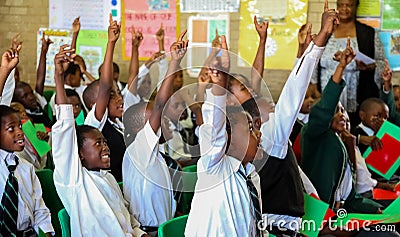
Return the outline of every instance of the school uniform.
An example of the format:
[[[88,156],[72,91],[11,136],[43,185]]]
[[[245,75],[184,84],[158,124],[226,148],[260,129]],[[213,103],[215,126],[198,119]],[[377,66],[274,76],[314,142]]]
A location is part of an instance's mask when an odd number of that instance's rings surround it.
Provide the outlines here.
[[[26,113],[31,119],[33,123],[42,123],[47,127],[51,127],[53,124],[50,120],[48,116],[44,113],[44,109],[47,104],[47,102],[45,98],[41,95],[35,91],[33,92],[36,98],[37,104],[36,108],[31,110],[32,109],[25,108],[26,112]]]
[[[264,151],[264,156],[262,161],[255,161],[256,167],[260,166],[259,173],[261,180],[261,194],[263,202],[263,218],[267,225],[276,226],[280,222],[284,223],[284,227],[291,231],[290,235],[294,235],[298,232],[301,225],[301,218],[304,214],[304,206],[303,185],[295,155],[289,142],[289,138],[294,124],[299,113],[307,89],[311,78],[312,72],[323,52],[324,47],[318,47],[312,41],[303,55],[296,63],[283,89],[279,100],[276,105],[274,113],[270,113],[270,119],[262,124],[260,130],[262,134],[261,140],[261,144]]]
[[[15,87],[15,78],[14,80],[15,69],[13,69],[7,78],[1,95],[0,96],[0,104],[10,106],[12,100]]]
[[[114,177],[108,172],[103,170],[97,171],[91,171],[82,166],[78,152],[78,147],[72,105],[60,105],[56,107],[56,113],[57,121],[52,129],[53,137],[53,156],[55,165],[54,176],[54,182],[60,198],[70,217],[71,236],[140,236],[145,233],[139,229],[139,224],[133,216],[131,216],[128,210],[128,203],[124,200],[123,195]]]
[[[178,160],[184,161],[191,160],[192,156],[190,152],[190,143],[189,145],[188,140],[189,135],[188,133],[178,120],[179,122],[175,125],[171,120],[169,123],[170,127],[169,127],[172,131],[172,138],[166,142],[165,146],[166,146],[167,153],[174,159],[180,161]]]
[[[355,147],[356,162],[357,166],[356,174],[356,192],[360,194],[365,194],[370,193],[372,199],[372,192],[373,188],[378,184],[377,180],[373,179],[371,174],[368,169],[366,165],[365,159],[362,156],[358,148],[359,147]]]
[[[359,136],[374,136],[375,132],[370,128],[366,126],[362,123],[360,123],[356,128],[352,129],[351,133],[355,136],[357,137],[357,141],[359,141]],[[358,144],[357,145],[362,155],[366,151],[369,146],[367,145],[362,144],[358,142]]]
[[[380,97],[385,103],[389,108],[389,116],[388,120],[398,126],[400,126],[400,113],[397,112],[393,93],[393,88],[391,87],[389,91],[384,91],[384,87],[382,85],[382,89],[380,91]]]
[[[204,124],[200,126],[199,133],[200,147],[202,155],[197,164],[197,170],[198,178],[185,231],[185,236],[256,236],[257,226],[256,215],[256,211],[253,207],[249,191],[246,182],[246,178],[250,178],[257,191],[259,201],[261,199],[260,192],[260,179],[256,171],[254,166],[250,163],[243,167],[240,160],[225,154],[225,149],[227,145],[226,124],[226,120],[224,112],[226,111],[226,96],[215,96],[208,89],[206,102],[203,104],[202,109]],[[257,204],[261,207],[261,201]]]
[[[34,167],[26,161],[22,159],[18,159],[14,154],[1,149],[0,150],[0,192],[2,197],[4,194],[6,183],[10,172],[6,165],[13,165],[17,164],[14,174],[18,181],[18,207],[17,230],[22,231],[32,228],[34,229],[36,233],[39,233],[39,228],[45,233],[55,233],[51,223],[51,215],[42,198],[42,189],[38,178],[35,173]]]
[[[370,200],[366,199],[356,195],[350,169],[350,163],[347,151],[345,146],[337,134],[330,128],[332,119],[335,114],[340,95],[345,85],[343,80],[339,85],[330,80],[324,90],[320,101],[311,109],[309,122],[303,128],[301,132],[302,169],[308,176],[317,190],[320,198],[325,202],[329,204],[331,208],[344,207],[350,212],[375,213],[382,206]],[[350,190],[348,185],[351,185]]]
[[[147,121],[145,125],[137,134],[134,141],[127,147],[124,157],[122,166],[123,172],[123,186],[125,198],[130,202],[130,211],[140,223],[141,225],[150,229],[157,227],[161,224],[173,218],[176,210],[176,202],[174,198],[172,183],[169,170],[163,157],[159,151],[159,147],[160,129],[156,134]]]

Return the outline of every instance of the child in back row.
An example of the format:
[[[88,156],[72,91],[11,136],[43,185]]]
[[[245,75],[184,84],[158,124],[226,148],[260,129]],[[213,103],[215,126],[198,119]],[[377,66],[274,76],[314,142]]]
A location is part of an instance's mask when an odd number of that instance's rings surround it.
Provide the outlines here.
[[[164,106],[173,93],[174,72],[178,69],[180,63],[185,54],[188,42],[183,40],[186,30],[179,37],[177,42],[173,43],[170,49],[172,58],[165,78],[156,97],[154,102],[147,103],[141,102],[130,107],[124,114],[124,121],[126,125],[125,134],[128,146],[123,159],[123,186],[125,197],[131,204],[130,210],[139,221],[142,229],[155,237],[159,225],[173,218],[175,214],[176,209],[180,196],[176,189],[174,190],[173,184],[174,176],[169,174],[169,167],[174,174],[178,167],[176,162],[168,157],[164,157],[159,151],[159,140],[161,135],[159,130]]]
[[[51,218],[50,213],[42,198],[42,191],[40,183],[35,173],[34,167],[26,161],[16,157],[15,152],[19,152],[23,150],[25,145],[21,122],[18,112],[4,104],[0,106],[0,192],[1,196],[0,221],[0,236],[28,236],[37,235],[40,228],[49,237],[54,234],[54,230],[51,224]],[[5,52],[2,56],[0,71],[0,101],[8,98],[4,98],[3,90],[7,80],[15,80],[11,77],[7,78],[12,70],[15,68],[19,61],[18,56],[21,45],[15,50],[11,49]]]
[[[54,180],[57,191],[71,219],[71,236],[147,236],[145,232],[141,231],[138,222],[129,212],[127,203],[114,177],[106,171],[110,166],[110,152],[104,137],[97,128],[85,125],[76,128],[71,105],[66,105],[67,101],[64,88],[62,64],[73,60],[73,50],[65,50],[65,44],[55,58],[56,70],[55,74],[57,103],[56,110],[57,121],[53,127],[53,154],[55,166],[54,175]],[[108,31],[109,38],[107,45],[105,58],[110,59],[119,34],[119,25],[110,17],[110,25]],[[106,66],[103,74],[109,76],[111,72]]]
[[[228,84],[229,58],[225,36],[221,36],[223,50],[220,63],[214,62],[212,63],[219,68],[209,70],[213,84],[212,89],[207,91],[206,100],[202,107],[203,119],[204,124],[200,126],[199,133],[201,156],[198,162],[197,170],[198,178],[190,212],[185,231],[185,236],[261,236],[257,226],[261,220],[260,179],[254,167],[251,163],[261,152],[259,148],[261,134],[255,127],[252,119],[249,114],[236,106],[226,110],[226,93]],[[224,117],[226,112],[228,118]]]

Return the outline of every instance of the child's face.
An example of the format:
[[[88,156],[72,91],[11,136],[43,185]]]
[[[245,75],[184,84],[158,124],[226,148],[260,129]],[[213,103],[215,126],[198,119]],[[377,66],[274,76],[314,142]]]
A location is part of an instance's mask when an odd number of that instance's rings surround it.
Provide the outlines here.
[[[179,94],[174,94],[176,95],[171,96],[166,107],[165,114],[170,120],[176,124],[179,121],[187,118],[186,104],[182,98]]]
[[[242,113],[239,115],[234,115],[237,116],[237,122],[233,124],[231,136],[231,145],[236,154],[229,154],[234,157],[239,158],[243,158],[242,163],[245,164],[254,160],[261,158],[262,152],[260,147],[261,137],[261,132],[254,127],[252,117],[247,113]],[[248,138],[245,143],[243,138],[247,136]],[[245,153],[242,152],[245,151]]]
[[[346,130],[346,121],[349,120],[347,113],[341,104],[340,102],[337,106],[335,115],[334,116],[331,123],[331,129],[338,133],[339,134],[344,131]]]
[[[22,126],[18,113],[12,113],[1,118],[0,144],[1,149],[11,152],[17,151],[21,151],[23,150],[25,145],[24,138],[24,134],[22,130]]]
[[[85,139],[84,139],[82,148],[80,150],[80,158],[82,162],[83,166],[90,170],[108,169],[110,166],[110,152],[108,146],[104,137],[97,129],[94,129],[84,134]]]
[[[180,89],[183,85],[183,74],[182,70],[175,72],[175,76],[173,84],[173,90],[176,91]]]
[[[29,86],[24,86],[16,89],[15,90],[15,98],[18,98],[18,100],[25,108],[33,110],[36,109],[37,105],[36,97],[35,96],[31,87]]]
[[[26,113],[25,107],[20,103],[18,102],[12,102],[10,106],[11,107],[19,113],[19,115],[20,119],[24,121],[24,120],[28,120],[29,118]]]
[[[230,80],[229,85],[229,90],[235,97],[239,103],[240,104],[242,104],[251,98],[252,98],[252,95],[248,88],[242,83],[238,80],[236,79],[232,79],[234,80]]]
[[[394,98],[395,100],[396,110],[399,114],[400,112],[400,87],[395,87],[393,90]]]
[[[389,113],[388,106],[387,108],[386,104],[380,103],[374,103],[369,106],[368,111],[360,111],[360,116],[362,123],[366,126],[370,128],[376,133],[380,128],[384,121],[388,119]]]
[[[149,98],[151,90],[151,77],[149,75],[145,75],[147,76],[143,79],[143,81],[138,89],[138,93],[141,98]]]
[[[69,96],[71,97],[67,97],[67,103],[72,105],[73,109],[74,118],[77,118],[80,113],[82,109],[82,106],[80,101],[78,97],[74,96]]]
[[[123,114],[124,111],[123,106],[124,105],[123,100],[121,93],[116,84],[117,83],[114,83],[110,94],[110,98],[108,106],[109,113],[109,117],[112,119],[117,118],[121,118]]]
[[[300,112],[304,114],[309,114],[310,112],[311,107],[315,104],[317,99],[318,99],[316,93],[313,92],[311,88],[312,87],[308,87],[305,97],[305,98],[301,107]]]

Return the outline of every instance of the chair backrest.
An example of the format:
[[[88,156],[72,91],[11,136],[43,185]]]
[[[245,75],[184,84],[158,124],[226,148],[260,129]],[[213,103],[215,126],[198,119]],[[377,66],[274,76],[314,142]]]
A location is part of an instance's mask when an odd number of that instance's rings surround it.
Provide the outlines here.
[[[53,179],[53,171],[48,169],[42,169],[44,170],[40,170],[36,171],[36,174],[41,184],[42,190],[42,197],[47,207],[49,208],[51,215],[52,224],[54,228],[55,232],[57,236],[61,236],[61,229],[60,224],[57,217],[58,212],[63,208],[63,205],[57,194]]]
[[[70,227],[70,218],[65,208],[62,208],[58,213],[58,218],[60,222],[61,226],[62,233],[62,237],[69,237],[71,236]]]
[[[46,101],[49,102],[51,98],[55,93],[55,90],[44,90],[43,93],[43,97],[45,97]]]
[[[158,229],[158,237],[184,237],[185,226],[186,226],[188,215],[184,215],[170,220],[160,225]]]
[[[181,204],[181,210],[183,214],[187,214],[189,213],[192,199],[193,199],[195,187],[197,180],[197,165],[190,165],[192,166],[187,166],[182,168],[182,175],[183,191]]]

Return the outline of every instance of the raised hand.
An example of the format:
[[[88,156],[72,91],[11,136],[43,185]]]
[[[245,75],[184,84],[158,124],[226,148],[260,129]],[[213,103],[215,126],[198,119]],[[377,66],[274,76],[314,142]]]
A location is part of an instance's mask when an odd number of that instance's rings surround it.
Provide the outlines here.
[[[218,33],[218,29],[216,29],[216,34],[213,40],[212,41],[212,54],[215,55],[219,52],[221,48],[221,44],[220,37]]]
[[[392,72],[390,68],[390,66],[387,59],[385,59],[385,67],[381,75],[384,85],[384,89],[385,91],[389,91],[391,86],[392,76]]]
[[[184,41],[183,39],[187,32],[187,30],[186,30],[182,32],[178,38],[178,40],[171,45],[170,49],[172,60],[180,62],[185,55],[187,50],[189,40]]]
[[[45,32],[43,32],[42,39],[41,38],[42,43],[42,47],[41,49],[44,54],[46,54],[48,51],[50,44],[55,43],[49,38],[46,39],[45,36]]]
[[[5,69],[9,72],[16,67],[19,62],[19,51],[21,50],[22,46],[22,44],[19,44],[16,49],[9,49],[3,53],[2,58],[1,64],[1,68]]]
[[[18,46],[22,44],[22,41],[18,38],[20,37],[20,33],[17,33],[17,34],[13,36],[12,41],[11,48],[15,50],[19,47]]]
[[[298,42],[299,46],[298,51],[297,58],[300,58],[303,54],[312,40],[311,31],[312,33],[312,25],[311,23],[307,23],[307,24],[302,25],[298,33]]]
[[[80,30],[81,25],[80,22],[80,17],[76,17],[78,18],[75,18],[72,24],[72,27],[73,33],[78,33]]]
[[[155,33],[157,41],[164,41],[165,35],[165,33],[162,22],[161,25],[159,29],[156,33],[156,35]]]
[[[226,88],[227,86],[227,73],[229,72],[230,64],[230,59],[228,50],[228,46],[226,40],[226,38],[223,34],[221,37],[221,41],[222,55],[220,58],[218,57],[212,62],[209,68],[208,73],[210,76],[212,83],[216,84],[222,87],[222,88]],[[219,89],[217,94],[223,94],[226,92],[224,92]]]
[[[267,37],[267,32],[269,24],[269,22],[267,21],[263,21],[265,22],[258,23],[257,18],[255,15],[253,20],[256,30],[260,38],[260,40],[262,40],[266,41]]]
[[[339,61],[339,65],[346,67],[354,58],[356,54],[355,53],[351,47],[350,44],[350,39],[348,36],[347,42],[346,49],[341,53]]]
[[[135,47],[139,47],[141,43],[143,40],[143,36],[141,32],[135,30],[134,26],[132,24],[131,28],[132,40],[132,46]]]
[[[120,25],[117,24],[117,22],[113,20],[111,12],[109,15],[109,19],[108,36],[108,41],[115,43],[118,39],[120,34]]]
[[[55,69],[55,75],[63,75],[64,71],[64,64],[69,64],[67,63],[73,62],[76,55],[74,52],[75,52],[75,49],[65,49],[71,45],[65,44],[61,46],[60,49],[59,53],[56,54],[54,59]]]
[[[324,9],[324,11],[322,15],[320,32],[317,35],[313,40],[316,45],[321,47],[324,46],[336,27],[338,26],[340,22],[339,23],[338,11],[334,9],[329,9],[328,4],[328,0],[325,0]]]

